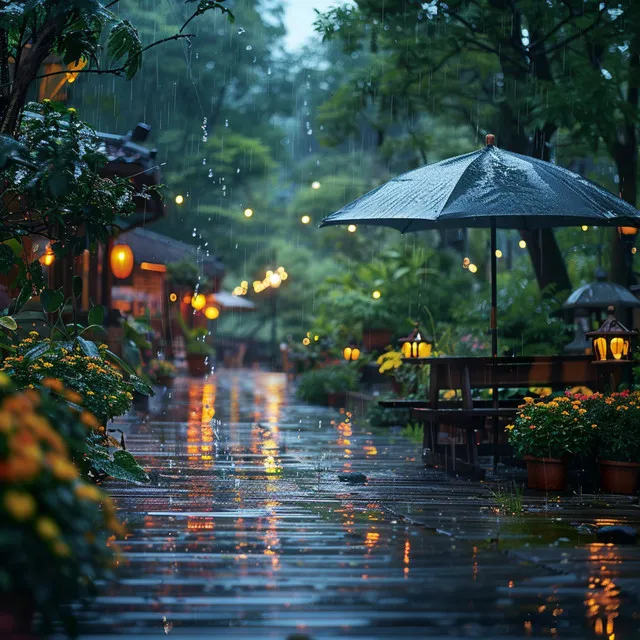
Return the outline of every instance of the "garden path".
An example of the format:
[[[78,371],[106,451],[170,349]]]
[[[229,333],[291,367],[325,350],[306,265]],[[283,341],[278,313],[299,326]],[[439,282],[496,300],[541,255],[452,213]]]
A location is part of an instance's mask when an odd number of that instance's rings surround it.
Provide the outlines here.
[[[127,444],[153,476],[151,486],[139,487],[111,481],[106,485],[131,533],[120,545],[124,555],[116,584],[106,586],[100,598],[82,612],[81,637],[187,638],[195,635],[211,638],[340,638],[584,638],[630,639],[640,637],[640,553],[636,546],[604,546],[573,525],[638,522],[638,508],[629,499],[604,503],[575,498],[558,501],[532,500],[542,512],[521,518],[496,516],[487,485],[456,480],[423,468],[418,457],[419,445],[389,430],[373,432],[359,417],[298,403],[283,375],[225,370],[207,380],[177,379],[173,390],[163,390],[152,400],[148,415],[136,414],[121,422]],[[360,471],[370,479],[366,485],[340,483],[338,473]]]

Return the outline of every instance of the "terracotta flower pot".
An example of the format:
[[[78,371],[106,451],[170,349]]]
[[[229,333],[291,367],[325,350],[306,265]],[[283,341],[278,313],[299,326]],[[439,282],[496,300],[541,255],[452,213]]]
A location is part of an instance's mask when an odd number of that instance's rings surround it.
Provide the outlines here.
[[[528,488],[533,489],[547,491],[565,491],[567,486],[567,465],[566,460],[553,458],[540,458],[532,456],[525,456],[528,476]]]
[[[605,460],[600,460],[600,467],[601,489],[607,493],[629,495],[633,495],[637,492],[640,473],[640,463],[624,462]]]
[[[187,354],[187,361],[189,374],[194,377],[201,377],[211,372],[211,358],[203,354]]]

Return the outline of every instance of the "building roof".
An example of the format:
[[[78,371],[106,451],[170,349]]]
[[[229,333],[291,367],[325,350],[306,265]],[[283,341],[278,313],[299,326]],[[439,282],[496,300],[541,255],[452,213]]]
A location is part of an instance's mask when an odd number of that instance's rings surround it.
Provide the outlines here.
[[[126,243],[131,247],[136,264],[146,262],[166,265],[188,259],[201,266],[206,277],[220,279],[224,273],[224,265],[218,258],[209,255],[200,248],[155,232],[143,227],[136,227],[120,234],[116,241]]]

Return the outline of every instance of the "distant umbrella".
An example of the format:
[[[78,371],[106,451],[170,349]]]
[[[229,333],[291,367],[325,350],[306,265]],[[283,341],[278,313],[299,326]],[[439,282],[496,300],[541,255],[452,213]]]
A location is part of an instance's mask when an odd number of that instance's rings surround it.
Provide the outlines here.
[[[640,211],[596,184],[568,170],[548,162],[502,150],[494,145],[494,136],[489,134],[483,149],[419,168],[399,176],[364,195],[323,220],[322,226],[334,225],[365,224],[393,227],[403,233],[422,230],[473,227],[491,228],[491,315],[492,355],[497,356],[496,228],[531,229],[584,225],[640,227]]]

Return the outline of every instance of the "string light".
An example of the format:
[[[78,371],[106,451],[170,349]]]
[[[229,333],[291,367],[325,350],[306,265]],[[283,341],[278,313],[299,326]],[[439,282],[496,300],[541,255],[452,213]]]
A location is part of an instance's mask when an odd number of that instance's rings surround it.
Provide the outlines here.
[[[527,246],[527,244],[525,240],[520,240],[518,244],[521,249],[525,249]]]
[[[313,181],[311,185],[312,189],[317,190],[321,187],[321,185],[319,181]]]
[[[252,217],[254,213],[252,209],[250,208],[248,208],[244,210],[244,215],[246,218],[250,218]]]
[[[309,215],[303,215],[301,218],[301,219],[302,224],[306,224],[305,225],[310,223],[311,219]]]
[[[357,226],[354,224],[350,224],[349,226],[348,224],[347,230],[352,233],[353,233],[357,230]]]
[[[175,203],[179,205],[183,204],[184,200],[184,196],[179,194],[175,196]]]
[[[374,290],[372,293],[372,297],[377,300],[381,298],[381,292],[378,290]]]
[[[497,249],[495,252],[495,255],[498,259],[503,257],[503,254],[501,250]]]
[[[472,273],[476,273],[478,269],[478,268],[475,264],[471,263],[470,263],[468,267],[468,270]]]

